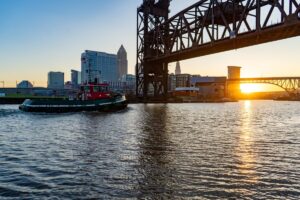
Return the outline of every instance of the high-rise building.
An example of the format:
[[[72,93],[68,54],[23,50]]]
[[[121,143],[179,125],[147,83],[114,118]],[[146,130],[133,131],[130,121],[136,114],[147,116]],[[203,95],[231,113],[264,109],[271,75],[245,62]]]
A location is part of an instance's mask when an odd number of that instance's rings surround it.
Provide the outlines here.
[[[81,70],[82,82],[84,83],[93,82],[97,82],[99,83],[104,82],[117,81],[118,79],[117,55],[113,54],[109,54],[104,52],[91,51],[87,50],[81,55]]]
[[[64,89],[64,73],[62,72],[49,72],[48,75],[48,88],[53,89]]]
[[[71,70],[71,83],[75,88],[79,86],[78,85],[82,84],[81,83],[81,72],[80,72],[76,70]]]
[[[181,70],[180,63],[178,60],[176,63],[175,75],[180,75],[181,74]]]
[[[127,53],[123,45],[122,44],[117,53],[118,74],[118,79],[120,80],[122,77],[128,73],[128,66]]]

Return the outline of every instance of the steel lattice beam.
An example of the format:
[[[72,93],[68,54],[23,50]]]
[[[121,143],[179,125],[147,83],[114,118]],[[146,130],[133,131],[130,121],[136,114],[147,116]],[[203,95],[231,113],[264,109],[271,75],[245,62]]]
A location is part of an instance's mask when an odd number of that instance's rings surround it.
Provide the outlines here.
[[[161,49],[168,45],[166,42],[167,32],[168,28],[162,26],[168,19],[169,12],[169,8],[170,0],[144,0],[142,6],[138,8],[137,13],[137,53],[136,80],[137,82],[136,93],[138,97],[147,97],[149,93],[153,92],[153,96],[163,96],[167,93],[168,69],[168,63],[164,62],[148,62],[146,58],[150,58],[155,55],[160,53]]]
[[[240,83],[240,84],[244,83],[263,84],[270,84],[275,85],[284,89],[289,95],[298,94],[300,89],[300,77],[264,77],[262,78],[248,78],[234,79],[230,79],[226,82],[229,84],[234,83]]]

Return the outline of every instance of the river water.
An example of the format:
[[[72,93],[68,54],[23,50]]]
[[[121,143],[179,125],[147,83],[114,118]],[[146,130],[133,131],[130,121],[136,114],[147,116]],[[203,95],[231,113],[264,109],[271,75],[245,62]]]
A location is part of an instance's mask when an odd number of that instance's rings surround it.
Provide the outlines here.
[[[49,114],[33,114],[20,112],[16,106],[0,105],[0,199],[120,199],[124,198],[141,199],[300,199],[300,102],[250,101],[242,101],[238,103],[212,104],[144,104],[129,105],[128,109],[117,113],[95,113]]]

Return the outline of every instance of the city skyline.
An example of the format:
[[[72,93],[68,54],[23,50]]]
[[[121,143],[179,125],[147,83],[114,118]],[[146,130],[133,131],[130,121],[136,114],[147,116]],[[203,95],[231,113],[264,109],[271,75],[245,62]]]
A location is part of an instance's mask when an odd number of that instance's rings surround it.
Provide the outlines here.
[[[48,71],[63,71],[66,77],[70,77],[70,69],[80,70],[80,53],[87,49],[98,51],[104,51],[109,53],[116,52],[121,44],[125,46],[128,53],[128,71],[133,75],[136,57],[136,9],[143,1],[135,0],[125,2],[117,0],[109,1],[101,1],[89,0],[89,5],[79,0],[47,1],[40,2],[36,0],[29,0],[25,2],[0,0],[1,4],[0,24],[3,29],[0,33],[0,40],[2,48],[0,48],[0,81],[5,81],[5,85],[15,85],[16,81],[29,80],[38,85],[46,86]],[[294,38],[246,48],[234,50],[180,62],[182,73],[218,76],[226,75],[226,69],[228,65],[235,65],[242,66],[242,77],[281,76],[299,76],[300,72],[297,60],[297,46],[300,46],[300,38]],[[171,4],[171,16],[197,1],[193,0],[184,1],[174,0]],[[170,63],[169,72],[175,72],[175,63]]]

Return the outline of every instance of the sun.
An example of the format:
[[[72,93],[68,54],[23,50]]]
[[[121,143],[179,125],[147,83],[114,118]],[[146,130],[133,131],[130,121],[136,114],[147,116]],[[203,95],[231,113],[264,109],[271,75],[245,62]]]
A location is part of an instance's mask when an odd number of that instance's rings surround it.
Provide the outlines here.
[[[260,85],[256,84],[241,84],[240,87],[242,93],[246,93],[247,94],[256,92],[260,92],[262,91],[262,87]]]

